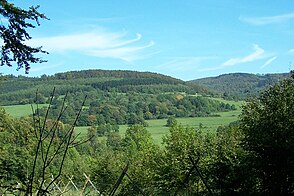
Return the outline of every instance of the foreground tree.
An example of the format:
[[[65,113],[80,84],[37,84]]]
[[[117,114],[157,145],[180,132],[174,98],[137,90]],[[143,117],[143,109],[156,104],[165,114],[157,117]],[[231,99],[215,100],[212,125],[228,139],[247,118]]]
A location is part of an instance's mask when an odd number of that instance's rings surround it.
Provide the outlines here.
[[[3,195],[10,193],[16,193],[16,184],[26,184],[27,176],[28,167],[31,163],[33,157],[31,153],[37,140],[34,139],[33,128],[27,120],[21,119],[15,120],[5,112],[3,108],[0,108],[0,172],[0,194]]]
[[[204,195],[208,192],[201,177],[207,182],[208,180],[207,167],[212,151],[210,143],[211,139],[211,135],[207,134],[202,134],[199,130],[189,127],[185,127],[175,121],[173,125],[170,127],[169,132],[163,139],[164,151],[162,157],[157,159],[157,164],[154,168],[157,174],[154,179],[156,179],[154,183],[159,195]],[[191,159],[197,165],[197,169],[192,164]],[[198,169],[202,176],[197,173]]]
[[[128,175],[133,179],[126,178],[121,186],[122,190],[120,191],[120,195],[138,195],[142,192],[147,195],[151,195],[155,193],[155,191],[153,186],[155,173],[154,169],[158,164],[157,160],[160,158],[161,152],[159,146],[155,145],[151,136],[147,129],[141,125],[133,125],[126,130],[125,136],[122,142],[124,148],[126,158],[125,162],[129,163]]]
[[[48,53],[43,51],[41,47],[31,47],[25,43],[32,38],[27,31],[28,28],[35,28],[36,25],[40,26],[39,19],[48,19],[45,15],[37,11],[38,7],[31,7],[27,10],[17,7],[13,4],[9,3],[5,0],[0,0],[0,13],[4,19],[7,19],[8,23],[3,23],[1,20],[0,29],[0,37],[3,42],[0,53],[0,65],[2,66],[6,65],[11,67],[15,61],[18,70],[24,67],[27,74],[30,68],[30,63],[41,63],[45,61],[43,59],[33,56],[37,53]]]
[[[248,153],[242,148],[241,144],[243,137],[242,133],[238,126],[238,122],[234,122],[227,126],[219,126],[213,139],[213,152],[211,156],[211,160],[208,164],[209,172],[209,179],[212,180],[211,186],[214,188],[214,192],[220,195],[251,195],[257,192],[256,190],[252,188],[256,183],[250,172],[250,168],[248,168],[247,159]]]
[[[272,195],[285,195],[294,193],[294,109],[294,82],[293,78],[289,78],[270,88],[261,93],[259,97],[248,102],[246,106],[244,106],[241,116],[241,128],[245,135],[243,143],[245,149],[251,153],[250,160],[251,166],[258,177],[260,183],[256,184],[262,190],[258,190],[262,193]]]

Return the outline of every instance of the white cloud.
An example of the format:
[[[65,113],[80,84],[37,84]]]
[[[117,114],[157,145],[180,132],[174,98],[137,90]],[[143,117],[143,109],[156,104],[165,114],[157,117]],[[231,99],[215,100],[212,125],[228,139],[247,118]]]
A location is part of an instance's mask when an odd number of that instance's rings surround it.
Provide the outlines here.
[[[196,69],[200,66],[198,65],[204,61],[205,61],[216,58],[217,57],[209,56],[202,56],[198,57],[173,57],[168,59],[170,59],[169,61],[158,66],[159,70],[160,69],[168,70],[174,72],[183,71],[187,71],[198,70]]]
[[[44,64],[38,64],[38,67],[37,65],[33,67],[30,69],[30,73],[34,72],[38,72],[46,70],[51,69],[62,66],[63,65],[65,64],[62,62],[54,64],[46,64],[48,63]]]
[[[294,13],[290,13],[286,14],[272,16],[260,17],[246,17],[240,16],[239,19],[240,21],[254,25],[265,25],[269,24],[278,23],[287,22],[289,20],[294,19]]]
[[[238,57],[232,58],[226,61],[220,65],[213,67],[209,67],[200,69],[199,71],[203,72],[208,71],[213,71],[222,69],[228,67],[234,66],[240,64],[247,63],[261,59],[265,58],[267,57],[263,54],[265,53],[264,49],[260,48],[256,43],[255,45],[254,43],[253,48],[254,51],[250,54],[246,56],[242,57]],[[274,60],[273,58],[272,62]]]
[[[275,60],[277,59],[277,56],[276,56],[269,58],[260,68],[262,69],[269,65],[270,64]]]
[[[199,70],[200,72],[213,71],[218,70],[224,68],[221,66],[217,66],[215,67],[211,67],[203,68]]]
[[[99,57],[108,58],[115,58],[124,60],[130,62],[140,59],[141,56],[139,55],[133,55],[140,51],[146,48],[152,47],[155,44],[152,40],[149,44],[142,46],[134,46],[122,47],[107,49],[98,49],[90,50],[89,53],[90,55]]]
[[[222,64],[222,67],[233,66],[237,64],[245,63],[250,62],[263,58],[264,51],[265,50],[261,48],[256,44],[254,44],[253,47],[254,52],[244,57],[232,58],[228,60]]]
[[[291,49],[287,52],[290,54],[294,54],[294,49]]]
[[[121,59],[127,61],[131,61],[139,59],[140,53],[145,49],[150,47],[154,45],[153,40],[146,44],[141,44],[142,35],[137,32],[136,37],[131,39],[127,37],[127,32],[114,32],[96,31],[92,31],[94,32],[76,34],[57,36],[49,37],[37,38],[30,40],[29,44],[34,46],[38,46],[42,45],[44,49],[50,53],[61,53],[71,51],[75,51],[87,55],[105,58],[112,58]]]

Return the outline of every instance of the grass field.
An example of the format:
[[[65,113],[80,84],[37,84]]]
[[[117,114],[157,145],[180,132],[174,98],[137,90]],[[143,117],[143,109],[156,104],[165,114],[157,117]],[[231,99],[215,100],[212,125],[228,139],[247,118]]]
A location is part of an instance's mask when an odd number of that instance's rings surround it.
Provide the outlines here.
[[[16,105],[6,106],[2,106],[5,110],[5,111],[11,115],[16,118],[27,116],[32,114],[32,111],[31,104],[27,104],[23,105]],[[47,105],[49,104],[38,104],[39,109],[40,108],[49,106]],[[36,110],[36,105],[34,104],[33,105],[33,106]]]
[[[180,123],[184,126],[194,127],[195,128],[199,128],[200,123],[202,124],[203,130],[204,131],[214,131],[218,128],[216,127],[223,125],[227,125],[232,122],[237,120],[240,113],[240,109],[235,111],[225,112],[216,113],[220,115],[220,117],[205,117],[183,118],[178,118],[176,119],[178,123]],[[169,128],[165,126],[167,119],[161,119],[157,120],[149,120],[145,122],[147,122],[149,126],[145,128],[149,131],[156,144],[160,144],[162,141],[162,137],[166,134],[168,133]],[[88,127],[84,126],[86,127],[76,127],[75,129],[76,133],[80,133],[80,137],[84,137],[86,136]],[[129,127],[126,125],[120,125],[120,133],[122,137],[125,135],[126,129]]]
[[[238,109],[234,111],[215,113],[221,116],[217,117],[206,117],[184,118],[177,118],[178,123],[182,124],[183,126],[187,126],[195,128],[199,128],[201,123],[204,131],[216,131],[217,127],[223,125],[227,125],[231,122],[236,121],[241,111],[241,107],[244,102],[229,101],[218,98],[210,98],[212,99],[224,102],[225,103],[234,104],[236,107]],[[149,126],[145,128],[151,133],[155,143],[160,144],[164,135],[168,133],[169,128],[165,126],[167,119],[160,119],[158,120],[148,120],[147,122]],[[5,108],[6,112],[17,118],[32,114],[30,103],[25,105],[21,105],[3,106]],[[90,127],[76,127],[75,129],[76,133],[80,133],[80,138],[87,136],[87,129]],[[123,137],[125,135],[126,129],[129,127],[126,125],[120,125],[120,133]],[[39,108],[43,107],[48,106],[48,104],[39,104]],[[36,105],[33,106],[36,108]]]
[[[236,106],[237,110],[240,110],[242,105],[245,104],[245,101],[239,101],[229,100],[225,100],[222,98],[211,98],[209,99],[216,100],[222,102],[226,104],[229,103],[227,104],[233,105],[234,104]]]

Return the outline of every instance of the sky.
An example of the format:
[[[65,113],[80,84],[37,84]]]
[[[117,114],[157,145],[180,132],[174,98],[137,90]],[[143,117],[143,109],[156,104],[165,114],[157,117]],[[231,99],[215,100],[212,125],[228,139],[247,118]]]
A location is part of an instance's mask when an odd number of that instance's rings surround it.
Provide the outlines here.
[[[29,31],[33,38],[27,43],[32,46],[43,46],[44,50],[48,51],[50,55],[38,55],[49,62],[38,64],[32,64],[28,76],[50,75],[61,72],[91,69],[147,71],[168,75],[185,81],[224,74],[240,72],[260,74],[289,72],[293,68],[292,63],[294,59],[294,0],[258,0],[254,1],[242,0],[92,0],[76,1],[45,0],[17,1],[10,1],[25,9],[32,5],[40,5],[39,11],[45,14],[51,20],[41,20],[41,26]],[[25,75],[23,69],[15,72],[15,68],[1,67],[1,72],[5,74]]]

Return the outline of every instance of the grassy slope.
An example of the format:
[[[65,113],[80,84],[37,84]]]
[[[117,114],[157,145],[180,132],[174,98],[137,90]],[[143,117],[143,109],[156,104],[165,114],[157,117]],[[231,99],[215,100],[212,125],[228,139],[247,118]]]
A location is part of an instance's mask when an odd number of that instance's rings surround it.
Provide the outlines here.
[[[209,98],[215,100],[222,102],[226,104],[229,103],[227,104],[233,105],[234,104],[235,105],[237,110],[241,111],[241,109],[242,105],[246,102],[244,101],[237,101],[229,100],[225,100],[222,98]]]
[[[6,106],[2,106],[5,110],[5,111],[11,115],[16,118],[18,118],[30,115],[32,114],[32,111],[31,104],[26,104],[24,105],[16,105]],[[48,104],[38,104],[39,109],[40,108],[48,106]],[[37,106],[34,103],[33,107],[36,109]]]
[[[176,120],[184,126],[194,127],[195,128],[199,128],[199,124],[202,123],[203,129],[203,131],[214,131],[218,128],[216,127],[223,125],[227,125],[232,122],[237,120],[240,113],[240,110],[225,112],[216,113],[222,116],[218,117],[206,117],[184,118],[177,118]],[[168,133],[169,127],[165,126],[167,119],[161,119],[157,120],[148,120],[147,122],[149,126],[145,128],[151,133],[153,139],[156,144],[161,144],[162,140],[162,137]],[[86,136],[88,127],[76,127],[75,129],[76,133],[80,133],[81,138],[82,137]],[[121,125],[120,128],[120,133],[122,137],[125,135],[126,129],[129,127],[126,125]]]

